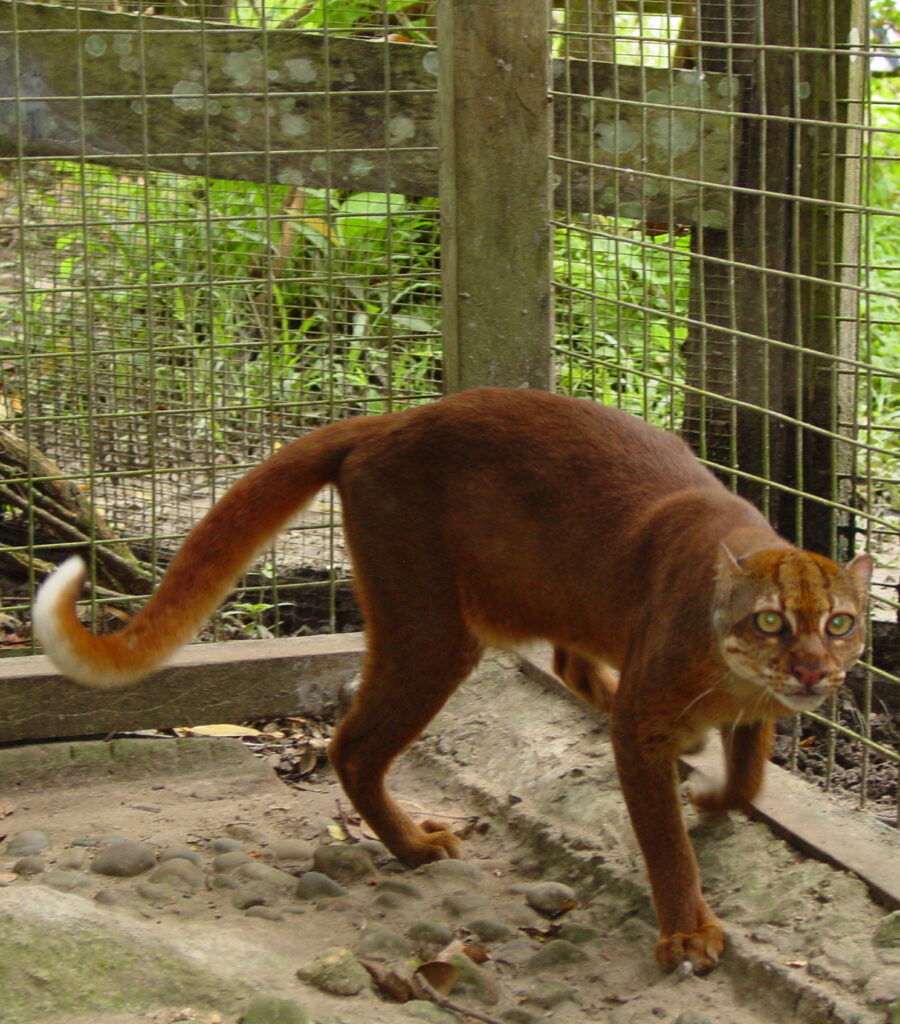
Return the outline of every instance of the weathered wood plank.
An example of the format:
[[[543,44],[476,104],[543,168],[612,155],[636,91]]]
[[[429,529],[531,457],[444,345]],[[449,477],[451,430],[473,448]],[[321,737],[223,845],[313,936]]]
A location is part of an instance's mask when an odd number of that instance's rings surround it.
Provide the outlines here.
[[[60,676],[44,656],[5,659],[0,664],[0,742],[96,735],[140,729],[245,721],[251,718],[300,713],[326,714],[334,710],[340,687],[358,671],[364,644],[361,632],[269,641],[234,642],[190,645],[178,652],[169,665],[132,689],[120,691],[93,691],[77,687]]]
[[[291,30],[263,31],[168,18],[0,0],[0,156],[87,158],[116,166],[257,181],[434,196],[438,193],[437,52],[432,48],[411,44],[319,36]],[[559,60],[553,66],[557,207],[695,222],[702,208],[710,226],[719,226],[718,198],[702,195],[697,180],[720,185],[732,182],[735,132],[727,130],[739,88],[729,76]]]
[[[441,257],[443,292],[444,377],[449,391],[480,385],[550,388],[552,379],[552,327],[550,163],[550,118],[547,89],[549,7],[547,0],[522,0],[514,6],[477,0],[439,0],[438,35],[441,40],[439,82],[441,138]]]

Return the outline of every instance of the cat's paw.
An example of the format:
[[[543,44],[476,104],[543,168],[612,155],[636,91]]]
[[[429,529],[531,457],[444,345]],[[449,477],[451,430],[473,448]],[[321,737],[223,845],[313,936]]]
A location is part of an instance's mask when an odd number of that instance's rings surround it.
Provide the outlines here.
[[[720,814],[732,810],[745,810],[747,806],[746,800],[726,787],[702,782],[692,777],[686,789],[687,795],[691,802],[698,810],[709,813]]]
[[[460,859],[463,854],[463,842],[442,824],[431,820],[425,820],[420,823],[413,848],[401,858],[405,863],[415,866],[441,859]]]
[[[716,967],[725,946],[725,936],[720,924],[714,921],[703,925],[696,931],[689,934],[677,933],[662,936],[657,945],[656,952],[657,961],[664,970],[669,971],[675,970],[683,963],[688,962],[697,974],[707,973]]]

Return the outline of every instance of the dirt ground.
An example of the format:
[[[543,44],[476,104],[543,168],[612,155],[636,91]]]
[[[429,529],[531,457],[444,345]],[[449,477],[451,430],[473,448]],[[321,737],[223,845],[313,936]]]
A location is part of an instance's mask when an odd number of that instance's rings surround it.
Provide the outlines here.
[[[520,674],[509,656],[496,656],[483,666],[391,775],[392,788],[416,815],[444,817],[458,827],[470,824],[463,869],[406,871],[377,854],[360,879],[339,882],[346,891],[334,898],[300,898],[296,887],[323,847],[355,844],[365,837],[327,768],[290,788],[234,740],[135,739],[0,750],[0,920],[0,1019],[6,1024],[172,1024],[176,1021],[216,1024],[309,1020],[322,1024],[473,1020],[570,1024],[759,1024],[785,1020],[871,1024],[900,1020],[900,948],[885,939],[887,918],[856,878],[801,856],[758,825],[740,817],[690,821],[707,894],[728,927],[730,947],[718,970],[706,978],[661,974],[653,962],[655,927],[643,870],[619,794],[603,722]],[[351,950],[357,959],[398,968],[433,957],[445,939],[477,939],[489,957],[450,997],[482,1018],[455,1015],[423,999],[397,1003],[365,983],[355,995],[334,995],[296,974],[330,949]],[[99,874],[90,866],[115,836],[150,846],[150,867],[128,878]],[[549,881],[572,886],[575,905],[554,919],[530,907],[526,886]],[[18,835],[43,832],[48,842],[27,874],[9,847]],[[196,870],[159,874],[159,860],[172,852]],[[235,841],[246,856],[227,870],[216,858]]]

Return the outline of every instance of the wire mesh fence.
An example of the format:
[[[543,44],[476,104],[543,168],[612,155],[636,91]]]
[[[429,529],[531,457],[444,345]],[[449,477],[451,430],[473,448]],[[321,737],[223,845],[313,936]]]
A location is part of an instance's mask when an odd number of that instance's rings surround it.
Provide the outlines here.
[[[73,548],[90,549],[96,578],[91,600],[97,625],[115,624],[126,599],[147,593],[189,527],[240,472],[298,433],[343,415],[385,411],[438,397],[443,385],[435,4],[394,0],[134,6],[100,3],[48,6],[1,0],[0,5],[0,381],[3,610],[8,653],[28,652],[27,609],[42,571]],[[826,718],[806,717],[781,741],[781,759],[850,789],[886,817],[896,815],[900,548],[896,454],[900,440],[900,223],[896,209],[900,16],[889,3],[561,0],[548,9],[556,131],[552,156],[556,384],[560,390],[616,404],[687,436],[703,459],[764,508],[785,536],[842,558],[865,546],[880,564],[874,589],[873,656]],[[209,631],[215,638],[358,627],[332,497],[325,495],[259,562]],[[497,199],[514,211],[515,194]]]
[[[684,430],[702,457],[737,489],[762,505],[787,537],[840,558],[867,548],[880,564],[873,590],[873,655],[826,713],[799,719],[779,741],[779,759],[876,804],[883,818],[896,821],[899,685],[896,652],[900,543],[897,493],[898,310],[896,176],[898,13],[892,5],[645,3],[616,18],[597,18],[587,33],[577,23],[583,5],[570,1],[568,16],[554,18],[554,52],[616,61],[594,113],[598,144],[589,170],[611,184],[584,211],[560,210],[556,222],[557,350],[560,388],[624,407],[663,426]],[[733,145],[734,176],[719,182],[704,141],[712,126],[701,95],[694,101],[695,131],[679,139],[672,127],[685,110],[680,91],[693,73],[709,77],[720,91],[737,93],[734,109],[717,112],[719,133]],[[555,99],[575,110],[594,90],[573,88],[570,77],[557,77]],[[559,149],[553,165],[560,179],[586,170]],[[642,70],[638,97],[627,78],[633,64]],[[642,131],[626,138],[639,107]],[[687,167],[679,151],[690,148],[698,159]],[[619,146],[603,143],[616,132]],[[684,215],[686,196],[696,207]]]
[[[48,8],[7,3],[1,46],[14,78],[20,113],[4,122],[18,152],[3,160],[2,212],[6,235],[2,301],[4,418],[12,431],[62,471],[84,500],[67,530],[53,529],[46,516],[66,512],[45,495],[43,517],[29,478],[43,471],[26,461],[6,467],[5,565],[12,577],[4,602],[13,617],[26,609],[35,574],[72,548],[114,537],[135,571],[124,579],[109,574],[106,556],[94,556],[103,598],[145,592],[188,528],[231,480],[289,438],[340,415],[382,411],[437,396],[440,389],[437,199],[396,193],[392,162],[434,153],[433,143],[416,144],[414,127],[402,112],[411,95],[434,90],[434,73],[408,84],[409,69],[392,66],[393,47],[373,49],[371,44],[398,29],[427,39],[428,22],[391,18],[382,4],[306,11],[306,51],[296,45],[297,33],[276,28],[302,11],[237,4],[186,26],[153,16],[122,21],[111,6]],[[266,557],[212,632],[259,634],[358,624],[341,586],[348,569],[327,497]],[[67,83],[41,62],[44,50],[59,51],[82,72]],[[28,155],[42,133],[73,160]],[[93,63],[119,61],[113,81],[99,80]],[[245,123],[268,116],[269,130],[246,136]],[[203,123],[218,111],[228,127],[217,135]],[[374,111],[379,125],[358,120]]]

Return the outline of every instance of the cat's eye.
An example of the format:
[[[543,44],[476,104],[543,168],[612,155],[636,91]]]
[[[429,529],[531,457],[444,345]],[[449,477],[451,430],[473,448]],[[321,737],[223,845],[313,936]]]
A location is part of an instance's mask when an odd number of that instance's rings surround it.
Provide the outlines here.
[[[775,635],[781,633],[785,626],[785,619],[780,613],[773,611],[762,611],[753,616],[753,621],[757,629],[764,634],[769,635]]]
[[[856,621],[854,616],[846,613],[839,613],[832,616],[826,623],[826,631],[830,636],[837,637],[843,637],[850,633],[854,627]]]

